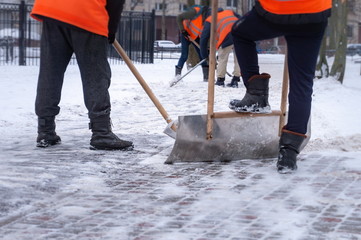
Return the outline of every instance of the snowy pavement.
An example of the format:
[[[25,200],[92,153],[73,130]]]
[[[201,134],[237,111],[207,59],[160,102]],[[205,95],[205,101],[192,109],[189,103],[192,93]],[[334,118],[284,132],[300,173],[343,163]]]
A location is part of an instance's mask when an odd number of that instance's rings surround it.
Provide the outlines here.
[[[0,239],[8,240],[47,239],[135,239],[140,240],[157,239],[233,239],[346,239],[361,239],[361,169],[353,170],[352,166],[358,160],[346,153],[314,153],[301,155],[297,174],[281,175],[276,173],[274,160],[246,160],[227,163],[200,163],[165,165],[160,161],[165,159],[168,151],[157,148],[157,143],[148,141],[143,135],[142,145],[133,152],[95,152],[82,147],[63,144],[52,149],[34,149],[32,154],[23,153],[9,149],[2,150],[1,172],[1,198]],[[138,150],[143,147],[150,148],[146,151]]]
[[[62,138],[62,144],[46,149],[35,148],[36,130],[36,117],[33,110],[38,68],[5,66],[0,73],[0,169],[0,240],[35,240],[56,239],[99,240],[257,240],[261,239],[300,240],[361,240],[361,130],[359,122],[361,110],[344,104],[351,98],[358,103],[360,99],[361,84],[357,82],[341,85],[328,80],[320,80],[315,83],[314,109],[312,123],[312,137],[310,143],[299,156],[299,170],[294,174],[281,175],[276,172],[275,159],[243,160],[224,163],[179,163],[171,165],[163,164],[172,149],[174,140],[161,133],[166,124],[125,65],[114,65],[111,90],[113,130],[122,138],[134,141],[135,151],[89,151],[90,132],[87,128],[88,119],[82,100],[79,72],[74,65],[67,70],[61,105],[61,112],[57,118],[57,132]],[[204,113],[206,98],[206,86],[201,80],[201,70],[197,69],[175,87],[169,88],[168,81],[174,70],[174,60],[166,60],[153,65],[136,65],[173,119],[178,115]],[[229,100],[245,89],[216,88],[216,110],[223,110]],[[282,74],[282,56],[265,56],[261,61],[274,78]],[[269,96],[272,108],[277,109],[279,95]],[[278,92],[279,83],[275,80],[270,87],[272,92]]]

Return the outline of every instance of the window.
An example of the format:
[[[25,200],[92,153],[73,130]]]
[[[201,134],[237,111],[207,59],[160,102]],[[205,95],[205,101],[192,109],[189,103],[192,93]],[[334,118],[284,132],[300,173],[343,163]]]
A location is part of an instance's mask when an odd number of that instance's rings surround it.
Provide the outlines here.
[[[186,11],[187,7],[187,5],[182,3],[180,3],[179,6],[179,11],[182,11],[180,12],[185,11]]]
[[[347,6],[350,12],[351,11],[355,11],[355,5],[356,7],[355,3],[356,5],[355,0],[350,0],[347,2]]]
[[[144,4],[143,0],[131,0],[131,7],[130,8],[132,12],[138,5],[144,5]]]
[[[237,2],[239,1],[235,0],[227,0],[227,5],[225,6],[232,8],[237,8]]]
[[[347,25],[347,37],[352,38],[353,36],[353,26],[351,25]]]
[[[160,10],[167,9],[167,4],[164,4],[164,7],[163,4],[164,3],[156,3],[156,7],[155,8],[156,10]]]
[[[131,3],[134,4],[143,4],[144,3],[143,0],[131,0]]]

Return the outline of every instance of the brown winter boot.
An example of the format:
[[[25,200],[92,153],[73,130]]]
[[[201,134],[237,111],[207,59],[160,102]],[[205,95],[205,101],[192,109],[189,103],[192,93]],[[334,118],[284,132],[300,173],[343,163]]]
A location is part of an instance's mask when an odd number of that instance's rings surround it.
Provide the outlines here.
[[[237,112],[241,112],[264,113],[270,113],[271,109],[268,101],[269,83],[270,75],[266,73],[262,73],[261,75],[255,75],[251,77],[248,81],[248,85],[246,86],[247,90],[245,95],[242,100],[233,99],[229,104],[229,108]]]
[[[290,131],[283,129],[282,132],[280,139],[279,146],[279,154],[277,164],[277,169],[279,173],[290,173],[296,170],[297,169],[296,158],[300,151],[300,148],[303,142],[306,137],[306,135]]]

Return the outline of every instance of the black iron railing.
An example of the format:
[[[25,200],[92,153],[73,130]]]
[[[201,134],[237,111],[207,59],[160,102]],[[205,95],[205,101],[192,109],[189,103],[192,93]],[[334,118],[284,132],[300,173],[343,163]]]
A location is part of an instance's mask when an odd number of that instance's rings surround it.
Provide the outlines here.
[[[16,4],[0,3],[0,65],[38,65],[40,61],[40,49],[41,23],[30,17],[32,5],[27,5],[22,0],[20,4]],[[123,12],[118,32],[116,37],[129,56],[134,62],[145,63],[153,63],[154,57],[154,52],[153,47],[155,27],[155,16],[154,12]],[[109,47],[109,61],[112,63],[121,63],[123,62],[111,45]],[[75,57],[70,63],[76,63]]]

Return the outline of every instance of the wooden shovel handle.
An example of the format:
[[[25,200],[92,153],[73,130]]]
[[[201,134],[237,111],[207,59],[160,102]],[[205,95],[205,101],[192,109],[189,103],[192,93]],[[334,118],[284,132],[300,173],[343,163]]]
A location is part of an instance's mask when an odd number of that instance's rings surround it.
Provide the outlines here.
[[[214,85],[216,62],[216,42],[217,26],[218,4],[218,0],[213,0],[212,3],[212,16],[211,25],[210,46],[209,63],[208,86],[208,91],[207,114],[207,125],[206,136],[208,140],[212,139],[213,125],[213,121],[212,117],[214,112]]]
[[[189,39],[199,50],[200,48],[200,46],[194,39],[190,38]]]
[[[281,113],[279,125],[279,137],[281,134],[283,126],[284,128],[286,115],[287,107],[287,101],[289,84],[289,80],[288,63],[288,56],[287,47],[286,50],[284,62],[283,78],[282,85],[281,102],[280,109]]]
[[[124,50],[118,42],[116,39],[113,44],[113,46],[121,57],[125,62],[142,87],[146,93],[152,101],[158,110],[166,121],[168,123],[172,122],[172,120],[169,116],[168,114],[154,94],[150,88],[141,75],[135,67],[130,58],[129,58]],[[174,124],[170,127],[176,132],[176,128]]]

